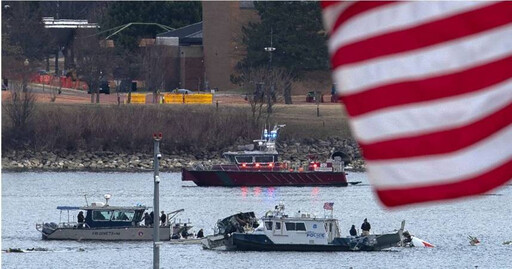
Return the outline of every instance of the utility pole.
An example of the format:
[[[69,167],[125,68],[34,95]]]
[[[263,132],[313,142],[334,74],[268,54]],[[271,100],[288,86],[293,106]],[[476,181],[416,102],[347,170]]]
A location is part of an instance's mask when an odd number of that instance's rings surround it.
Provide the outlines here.
[[[159,263],[160,261],[159,257],[160,251],[160,247],[161,243],[160,240],[159,225],[160,227],[159,218],[159,185],[160,181],[159,172],[159,161],[162,157],[160,153],[159,148],[160,142],[162,138],[162,134],[161,132],[157,134],[155,133],[153,134],[154,146],[154,203],[153,226],[153,269],[160,269]]]

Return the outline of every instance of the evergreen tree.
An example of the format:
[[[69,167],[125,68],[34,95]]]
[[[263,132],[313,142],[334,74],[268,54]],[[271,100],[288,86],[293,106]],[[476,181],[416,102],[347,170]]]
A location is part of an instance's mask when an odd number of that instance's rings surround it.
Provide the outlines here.
[[[269,59],[268,52],[264,52],[264,48],[270,46],[270,36],[272,31],[272,46],[276,48],[272,55],[272,66],[284,68],[296,75],[300,75],[303,71],[318,70],[324,70],[328,68],[328,56],[326,42],[326,35],[322,25],[320,5],[316,2],[289,2],[256,2],[255,6],[261,18],[261,23],[251,23],[246,27],[243,28],[243,42],[247,49],[247,54],[245,59],[240,63],[240,67],[255,67],[268,65]]]

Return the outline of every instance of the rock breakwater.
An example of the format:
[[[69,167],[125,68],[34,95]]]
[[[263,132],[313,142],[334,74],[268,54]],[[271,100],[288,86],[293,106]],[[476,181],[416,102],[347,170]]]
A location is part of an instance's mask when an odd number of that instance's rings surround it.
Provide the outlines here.
[[[20,150],[2,153],[2,171],[81,171],[104,172],[144,172],[153,170],[153,153],[136,153],[132,154],[100,151],[92,152],[81,151],[71,152],[60,151],[56,152],[25,150]],[[280,160],[290,161],[292,165],[298,166],[307,162],[310,157],[315,156],[321,161],[327,159],[332,151],[341,151],[351,157],[352,161],[351,165],[354,170],[364,171],[364,163],[361,158],[360,152],[356,143],[350,139],[329,138],[324,140],[312,139],[306,139],[302,141],[288,140],[277,144],[277,148],[280,153]],[[161,171],[168,172],[177,172],[186,167],[192,167],[197,164],[210,165],[223,163],[224,161],[221,156],[222,152],[232,150],[238,150],[239,146],[234,146],[215,152],[203,150],[191,152],[179,151],[167,153],[162,151],[163,158],[160,163]],[[237,140],[238,145],[244,144],[244,140]]]

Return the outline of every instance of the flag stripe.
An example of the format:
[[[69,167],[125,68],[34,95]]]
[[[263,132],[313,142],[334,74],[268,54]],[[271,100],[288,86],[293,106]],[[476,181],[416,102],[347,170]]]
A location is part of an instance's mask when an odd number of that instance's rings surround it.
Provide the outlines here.
[[[512,101],[509,105],[485,118],[474,123],[457,128],[435,133],[406,138],[387,141],[371,144],[360,143],[360,146],[364,153],[367,160],[373,160],[394,159],[447,153],[459,150],[474,144],[511,124],[512,106]]]
[[[480,90],[512,77],[512,55],[497,61],[467,69],[462,71],[418,80],[414,80],[382,86],[366,91],[341,97],[344,103],[350,116],[359,116],[363,114],[381,109],[391,107],[412,103],[421,102],[448,97]],[[368,102],[368,100],[379,100],[379,102]]]
[[[415,188],[402,188],[381,190],[377,190],[377,194],[384,205],[391,207],[424,202],[449,199],[453,199],[482,193],[492,190],[510,180],[512,173],[512,160],[509,161],[486,173],[467,179],[463,181],[446,184],[419,187]]]
[[[374,143],[387,140],[409,137],[433,132],[446,130],[452,128],[457,128],[465,124],[471,124],[503,108],[512,102],[512,78],[501,83],[477,92],[439,100],[413,104],[406,106],[391,108],[353,118],[350,125],[355,132],[355,136],[358,141],[362,143]]]
[[[469,1],[456,3],[448,1],[444,2],[439,2],[437,6],[427,2],[401,2],[395,4],[367,10],[363,13],[357,16],[353,16],[339,27],[332,31],[329,41],[329,50],[331,54],[347,44],[391,32],[414,27],[423,23],[427,23],[444,17],[448,17],[458,13],[478,8],[492,3],[487,2]],[[323,17],[327,20],[330,18]]]
[[[503,38],[503,36],[512,36],[512,24],[504,26],[466,38],[444,43],[440,46],[431,47],[407,53],[398,54],[388,57],[383,57],[358,64],[354,64],[338,67],[334,72],[334,76],[338,79],[338,83],[343,86],[338,88],[341,94],[345,95],[364,91],[370,88],[415,79],[438,75],[463,69],[473,66],[481,65],[490,62],[509,56],[512,51],[512,38]],[[502,42],[495,42],[499,40]]]
[[[439,184],[451,182],[456,182],[483,173],[511,160],[512,158],[512,150],[510,150],[510,143],[512,140],[512,123],[491,136],[480,142],[457,152],[431,157],[400,159],[388,161],[368,161],[368,172],[375,187],[379,189],[387,189],[401,187],[415,187],[424,186],[430,184]]]
[[[327,10],[328,10],[334,6],[336,6],[340,4],[345,3],[341,1],[322,1],[320,2],[322,9],[324,9],[323,13],[324,12]]]
[[[343,65],[366,60],[392,54],[425,47],[459,38],[477,33],[503,25],[512,22],[512,4],[508,2],[502,2],[475,10],[471,10],[462,14],[458,14],[439,20],[409,28],[377,36],[363,40],[359,42],[352,43],[337,50],[333,57],[332,63],[334,68]],[[429,32],[436,32],[436,35],[424,35]]]
[[[324,28],[330,33],[336,20],[341,12],[342,12],[354,3],[355,2],[333,2],[333,4],[329,6],[329,8],[324,9],[323,12],[324,24]]]
[[[329,48],[338,95],[345,104],[354,136],[359,143],[366,161],[369,179],[384,205],[393,206],[444,199],[451,199],[484,192],[500,185],[512,178],[512,51],[512,3],[487,1],[449,1],[421,2],[411,1],[380,5],[355,2],[349,5],[324,7],[324,19],[330,33]]]
[[[359,15],[367,12],[390,4],[394,4],[394,1],[369,1],[367,2],[356,2],[351,5],[340,14],[335,21],[331,32],[334,32],[338,29],[340,25],[353,18]]]

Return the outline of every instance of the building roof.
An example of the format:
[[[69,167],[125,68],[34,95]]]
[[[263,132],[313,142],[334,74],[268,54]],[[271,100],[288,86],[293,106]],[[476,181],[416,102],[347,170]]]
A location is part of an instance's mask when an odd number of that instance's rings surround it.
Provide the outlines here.
[[[157,37],[178,37],[180,45],[191,45],[195,44],[202,45],[203,33],[202,29],[203,21],[185,26],[174,30],[163,33],[157,35]]]

